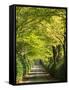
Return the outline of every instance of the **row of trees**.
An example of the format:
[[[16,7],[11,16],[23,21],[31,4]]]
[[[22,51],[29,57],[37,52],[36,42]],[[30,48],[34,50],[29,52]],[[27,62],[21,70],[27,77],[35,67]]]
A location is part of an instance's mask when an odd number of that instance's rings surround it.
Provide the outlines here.
[[[17,77],[16,79],[18,83],[19,80],[23,80],[25,75],[30,71],[31,67],[33,64],[35,60],[39,59],[43,60],[43,63],[47,63],[46,64],[51,62],[52,61],[56,66],[56,63],[60,61],[60,60],[65,57],[64,56],[66,52],[65,53],[66,49],[66,11],[65,9],[53,8],[43,8],[27,7],[16,7],[16,55],[17,61],[16,59],[17,65]],[[64,63],[64,58],[63,60]]]

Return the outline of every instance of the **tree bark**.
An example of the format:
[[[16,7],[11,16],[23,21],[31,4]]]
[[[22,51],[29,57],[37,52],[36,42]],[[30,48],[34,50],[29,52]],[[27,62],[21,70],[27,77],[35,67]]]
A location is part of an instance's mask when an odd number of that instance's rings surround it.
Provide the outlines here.
[[[66,64],[66,57],[67,59],[66,55],[67,53],[66,52],[66,47],[67,49],[66,45],[67,47],[66,36],[66,32],[64,35],[64,42],[63,46],[64,54],[64,60]]]
[[[52,45],[53,51],[53,56],[54,64],[56,64],[57,54],[57,48],[53,46]]]
[[[59,61],[60,60],[62,55],[61,50],[61,45],[58,45],[57,48],[57,52],[58,50],[57,55],[58,53],[57,57],[57,61]]]

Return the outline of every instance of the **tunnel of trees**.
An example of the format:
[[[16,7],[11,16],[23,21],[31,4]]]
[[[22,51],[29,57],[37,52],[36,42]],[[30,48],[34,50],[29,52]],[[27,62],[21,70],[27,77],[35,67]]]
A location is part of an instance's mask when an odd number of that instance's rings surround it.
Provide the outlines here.
[[[39,59],[41,60],[43,67],[47,69],[50,74],[61,81],[64,81],[66,78],[65,74],[66,72],[66,58],[65,60],[66,54],[66,9],[54,8],[46,8],[24,7],[16,7],[16,82],[23,81],[24,78],[26,74],[30,72],[32,65],[34,65],[34,62],[38,60]]]

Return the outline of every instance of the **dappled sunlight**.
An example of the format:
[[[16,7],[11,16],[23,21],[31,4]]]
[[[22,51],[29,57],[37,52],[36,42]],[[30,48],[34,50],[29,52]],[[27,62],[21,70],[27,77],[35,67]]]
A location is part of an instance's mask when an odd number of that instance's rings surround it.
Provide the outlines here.
[[[57,9],[49,8],[43,8],[25,7],[16,7],[16,82],[19,83],[23,83],[46,82],[64,81],[66,79],[65,75],[66,61],[65,57],[66,55],[66,36],[66,26],[65,28],[66,22],[66,11],[65,9],[61,9],[55,8]]]

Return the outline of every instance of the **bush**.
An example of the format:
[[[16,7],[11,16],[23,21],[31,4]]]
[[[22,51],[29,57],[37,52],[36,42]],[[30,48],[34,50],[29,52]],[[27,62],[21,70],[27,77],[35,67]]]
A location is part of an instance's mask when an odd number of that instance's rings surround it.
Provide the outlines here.
[[[59,63],[56,67],[56,75],[55,75],[57,79],[62,80],[64,81],[66,77],[65,74],[66,76],[65,69],[65,63],[64,62],[62,63],[63,62]]]
[[[49,63],[43,62],[43,64],[44,66],[52,76],[61,81],[65,81],[66,79],[66,75],[65,71],[66,67],[63,59],[59,60],[55,65],[53,62],[47,62]]]
[[[23,67],[19,59],[17,59],[16,62],[16,80],[17,82],[22,80],[23,74]]]

